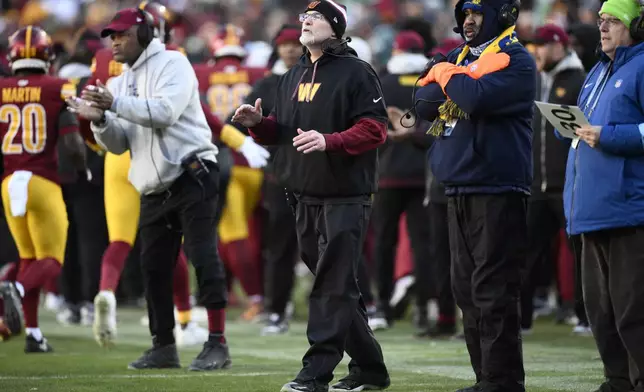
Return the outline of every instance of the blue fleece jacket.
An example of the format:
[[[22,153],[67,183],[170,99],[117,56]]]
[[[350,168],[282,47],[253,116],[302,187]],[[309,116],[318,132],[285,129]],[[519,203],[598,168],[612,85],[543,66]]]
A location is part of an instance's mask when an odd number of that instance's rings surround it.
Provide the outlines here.
[[[510,64],[505,69],[474,79],[465,74],[453,75],[445,88],[447,94],[462,110],[470,115],[469,119],[461,119],[452,127],[446,127],[444,134],[433,144],[429,157],[432,170],[436,178],[445,185],[447,194],[521,192],[529,195],[532,181],[532,121],[536,81],[536,66],[534,60],[524,47],[518,43],[512,43],[500,48],[510,56]],[[418,116],[432,122],[436,118],[440,104],[446,99],[438,83],[432,83],[418,90],[416,100],[423,99],[417,104]],[[454,64],[462,48],[457,48],[448,55],[448,61]]]
[[[607,229],[644,225],[644,42],[630,47],[619,47],[612,62],[605,55],[589,73],[580,93],[578,104],[592,125],[601,126],[599,146],[593,149],[586,142],[572,143],[569,151],[564,192],[564,204],[568,234],[578,234]]]

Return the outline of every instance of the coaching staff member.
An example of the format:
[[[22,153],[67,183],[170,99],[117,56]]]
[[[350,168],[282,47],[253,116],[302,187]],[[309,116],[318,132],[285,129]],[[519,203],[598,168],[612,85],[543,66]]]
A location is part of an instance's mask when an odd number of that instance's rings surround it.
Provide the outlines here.
[[[356,54],[341,38],[345,31],[347,20],[346,8],[332,0],[310,2],[305,13],[300,15],[302,26],[300,41],[306,47],[305,54],[279,81],[274,109],[268,117],[263,117],[260,98],[254,106],[246,104],[237,109],[233,120],[250,128],[251,135],[261,144],[280,145],[274,157],[275,172],[294,195],[296,202],[296,229],[303,260],[316,276],[309,300],[309,319],[307,333],[311,347],[303,357],[303,368],[293,382],[286,384],[281,391],[326,391],[345,350],[352,358],[349,375],[330,389],[340,391],[351,390],[368,385],[384,389],[390,383],[380,347],[368,326],[366,312],[357,281],[357,272],[370,210],[370,195],[376,191],[377,148],[386,138],[387,115],[378,77],[370,66],[357,58]]]
[[[423,118],[435,120],[429,132],[438,136],[430,152],[431,169],[437,179],[445,185],[448,198],[448,219],[452,266],[452,284],[455,298],[463,313],[464,332],[477,384],[461,391],[494,391],[521,392],[525,390],[519,315],[520,270],[524,263],[527,238],[526,211],[532,180],[532,121],[536,79],[536,64],[528,52],[518,41],[514,31],[519,5],[502,0],[459,0],[455,9],[457,28],[466,43],[448,54],[447,61],[435,65],[421,83],[425,86],[417,97],[433,102],[420,107]],[[432,103],[443,101],[439,106]]]
[[[599,391],[644,392],[644,284],[644,154],[644,80],[641,76],[644,72],[644,13],[641,17],[639,4],[633,0],[609,0],[604,2],[599,12],[598,24],[601,37],[601,59],[586,77],[577,102],[591,125],[576,130],[582,141],[572,141],[568,157],[564,195],[564,207],[569,235],[582,235],[582,278],[584,297],[588,318],[604,367],[605,382],[600,386]]]
[[[178,51],[170,51],[154,36],[151,16],[141,9],[129,8],[118,12],[107,27],[101,32],[102,37],[111,36],[114,59],[127,65],[124,73],[109,80],[107,89],[97,80],[97,86],[88,86],[81,99],[70,100],[72,109],[90,121],[95,138],[105,149],[116,154],[130,153],[132,157],[129,179],[142,196],[139,229],[141,244],[141,261],[144,277],[153,348],[129,366],[134,369],[180,367],[173,334],[174,323],[173,300],[173,272],[183,236],[185,252],[195,266],[201,299],[208,313],[210,335],[202,351],[190,366],[190,370],[211,370],[231,365],[224,337],[224,309],[227,301],[224,271],[216,249],[216,206],[218,187],[217,147],[211,142],[211,133],[200,103],[196,76],[187,58]]]

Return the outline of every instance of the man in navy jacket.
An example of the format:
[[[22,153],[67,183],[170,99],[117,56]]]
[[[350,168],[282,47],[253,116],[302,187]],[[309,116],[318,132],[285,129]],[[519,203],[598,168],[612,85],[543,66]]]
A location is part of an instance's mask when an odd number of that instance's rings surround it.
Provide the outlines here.
[[[461,0],[456,4],[455,15],[459,31],[467,43],[448,54],[447,61],[435,65],[421,82],[424,87],[417,93],[419,116],[434,122],[429,132],[438,137],[430,152],[430,165],[436,179],[445,185],[448,202],[449,237],[452,263],[452,285],[457,303],[463,312],[464,333],[477,384],[458,392],[492,391],[525,392],[519,315],[520,270],[525,260],[527,236],[526,218],[527,202],[532,180],[532,121],[536,79],[536,65],[528,52],[517,40],[514,30],[519,5],[502,0]]]
[[[589,322],[603,362],[606,379],[598,391],[644,392],[644,284],[644,164],[644,45],[644,28],[637,35],[629,32],[630,23],[640,15],[639,5],[633,0],[607,0],[600,10],[599,26],[602,52],[600,61],[588,74],[578,98],[578,105],[584,112],[591,126],[576,130],[581,140],[574,140],[569,151],[564,192],[564,206],[569,234],[582,236],[582,282]]]

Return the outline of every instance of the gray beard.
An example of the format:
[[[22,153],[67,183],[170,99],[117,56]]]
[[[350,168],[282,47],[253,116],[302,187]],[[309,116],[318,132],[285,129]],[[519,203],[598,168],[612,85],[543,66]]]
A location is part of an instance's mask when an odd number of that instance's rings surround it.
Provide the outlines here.
[[[310,35],[304,36],[300,36],[300,43],[304,46],[309,47],[314,45],[317,44],[315,37],[315,36],[308,34]]]

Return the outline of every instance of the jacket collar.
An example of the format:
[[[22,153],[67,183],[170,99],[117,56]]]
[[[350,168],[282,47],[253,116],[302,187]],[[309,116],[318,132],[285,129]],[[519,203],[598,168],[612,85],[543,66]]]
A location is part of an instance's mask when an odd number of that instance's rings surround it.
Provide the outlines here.
[[[549,77],[553,77],[559,73],[568,70],[584,70],[583,64],[576,53],[577,52],[571,51],[553,68],[553,69],[546,73]]]
[[[625,46],[618,47],[616,50],[615,57],[613,63],[613,70],[615,70],[622,66],[628,62],[634,57],[644,52],[644,42],[641,42],[627,47]],[[609,57],[602,52],[601,55],[601,62],[607,63],[611,61]]]
[[[125,69],[130,69],[134,70],[140,67],[145,64],[147,60],[159,53],[166,50],[165,46],[158,38],[154,38],[132,66],[130,68],[127,64],[123,64]]]

